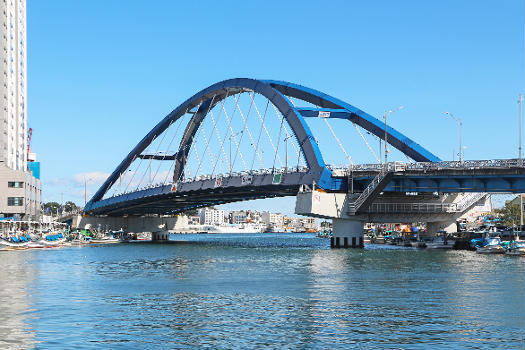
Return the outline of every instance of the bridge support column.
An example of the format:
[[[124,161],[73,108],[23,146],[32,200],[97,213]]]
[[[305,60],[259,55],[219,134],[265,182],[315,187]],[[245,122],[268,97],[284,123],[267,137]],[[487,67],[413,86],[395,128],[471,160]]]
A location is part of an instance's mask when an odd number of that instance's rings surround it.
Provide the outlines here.
[[[443,230],[448,233],[453,233],[457,231],[457,226],[455,221],[451,222],[441,221],[437,222],[427,222],[426,226],[427,228],[427,234],[435,235],[437,232]]]
[[[157,232],[152,232],[152,241],[162,242],[163,241],[169,241],[170,235],[169,231],[155,231]]]
[[[333,224],[333,231],[331,241],[331,248],[364,248],[364,223],[363,221],[347,219],[334,219],[332,220]]]

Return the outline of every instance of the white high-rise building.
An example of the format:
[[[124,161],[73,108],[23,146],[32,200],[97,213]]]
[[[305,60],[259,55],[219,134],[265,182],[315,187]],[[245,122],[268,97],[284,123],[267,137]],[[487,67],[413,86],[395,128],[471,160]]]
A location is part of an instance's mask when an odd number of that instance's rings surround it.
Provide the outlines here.
[[[1,75],[0,96],[1,100],[0,121],[0,159],[9,169],[26,171],[27,157],[27,85],[26,20],[26,0],[1,0],[0,4],[1,58]]]
[[[41,194],[40,169],[34,154],[31,155],[30,169],[28,169],[28,159],[27,138],[28,134],[27,119],[27,85],[26,20],[26,0],[0,0],[0,72],[1,76],[0,95],[0,217],[30,220],[38,220],[41,212]]]

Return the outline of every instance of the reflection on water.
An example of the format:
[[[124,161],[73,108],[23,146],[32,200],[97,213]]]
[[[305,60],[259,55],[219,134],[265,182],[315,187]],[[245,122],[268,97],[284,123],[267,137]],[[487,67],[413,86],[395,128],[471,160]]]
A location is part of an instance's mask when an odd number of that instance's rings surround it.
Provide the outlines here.
[[[26,349],[31,348],[35,345],[34,334],[32,330],[30,317],[33,311],[32,306],[32,296],[30,292],[30,284],[35,278],[35,267],[25,261],[28,256],[15,251],[7,251],[0,254],[1,263],[0,274],[0,349]]]
[[[328,241],[305,234],[258,234],[254,235],[194,235],[174,236],[175,244],[127,244],[28,252],[5,252],[2,279],[1,349],[31,348],[44,349],[137,349],[323,349],[520,349],[524,347],[525,322],[524,317],[525,259],[505,256],[484,256],[462,251],[438,252],[371,246],[364,250],[330,250]],[[5,304],[14,295],[17,303]]]

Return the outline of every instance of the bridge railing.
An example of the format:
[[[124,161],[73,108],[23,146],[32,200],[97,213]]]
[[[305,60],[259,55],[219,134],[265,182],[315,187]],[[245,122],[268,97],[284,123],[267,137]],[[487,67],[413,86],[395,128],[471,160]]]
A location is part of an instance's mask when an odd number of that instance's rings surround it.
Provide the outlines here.
[[[373,213],[449,213],[458,212],[458,207],[456,203],[372,203],[366,212]]]
[[[246,176],[265,175],[277,174],[294,173],[307,173],[309,169],[305,166],[301,166],[299,167],[278,168],[272,169],[260,169],[256,170],[246,171],[227,173],[223,173],[211,175],[201,175],[194,178],[186,178],[180,181],[180,183],[188,183],[196,181],[212,180],[220,178],[225,179],[229,178]],[[166,186],[172,186],[174,182],[168,181],[170,182],[164,182],[156,183],[145,185],[133,190],[120,192],[116,194],[107,198],[117,197],[139,191]]]
[[[470,193],[466,195],[466,196],[456,203],[458,207],[458,211],[463,211],[467,209],[467,208],[471,206],[482,198],[486,196],[486,194],[481,192],[473,192],[475,193]]]
[[[228,173],[222,173],[211,175],[200,175],[195,178],[191,177],[181,180],[181,182],[186,183],[190,182],[208,180],[220,178],[225,178],[238,177],[254,175],[265,175],[291,173],[304,173],[308,172],[308,167],[304,166],[298,167],[279,168],[269,169],[260,169],[245,171],[236,172]]]
[[[493,169],[498,168],[502,169],[515,168],[523,168],[524,164],[522,160],[521,164],[519,159],[497,159],[493,160],[476,160],[454,161],[430,162],[390,162],[387,166],[389,171],[419,170],[470,169]],[[356,164],[351,166],[331,165],[327,166],[336,174],[347,174],[351,171],[370,171],[377,172],[385,170],[385,164],[375,163],[370,164]]]

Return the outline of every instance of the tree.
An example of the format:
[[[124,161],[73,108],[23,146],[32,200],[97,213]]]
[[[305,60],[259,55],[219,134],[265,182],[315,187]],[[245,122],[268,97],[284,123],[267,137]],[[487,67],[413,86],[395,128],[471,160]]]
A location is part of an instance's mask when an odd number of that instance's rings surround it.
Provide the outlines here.
[[[46,202],[48,203],[44,203],[43,207],[44,209],[44,213],[47,215],[53,215],[58,213],[60,206],[60,204],[56,202]]]
[[[75,203],[71,201],[67,201],[64,205],[64,211],[67,212],[72,212],[80,208],[75,204]]]
[[[495,209],[495,212],[501,220],[504,225],[508,226],[519,225],[520,221],[520,209],[519,205],[511,203],[511,201],[507,201],[504,207],[500,209]]]

